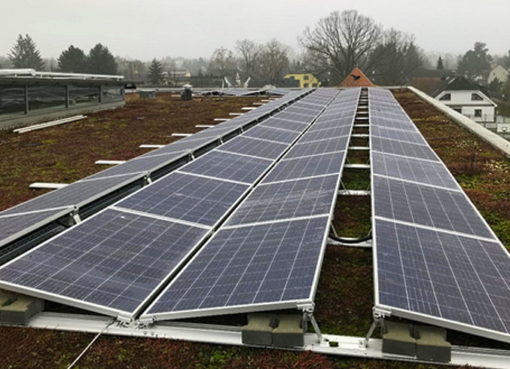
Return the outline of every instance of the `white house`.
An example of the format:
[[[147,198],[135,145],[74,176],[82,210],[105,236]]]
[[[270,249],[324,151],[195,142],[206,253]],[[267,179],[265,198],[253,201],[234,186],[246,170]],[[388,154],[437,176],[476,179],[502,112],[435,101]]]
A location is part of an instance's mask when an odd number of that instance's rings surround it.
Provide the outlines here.
[[[482,90],[484,88],[468,81],[465,77],[456,77],[446,82],[446,84],[433,94],[436,99],[455,110],[472,119],[477,122],[484,123],[495,121],[495,112],[497,104],[493,101]]]
[[[500,82],[504,83],[507,81],[510,76],[510,71],[506,69],[502,66],[498,65],[492,69],[488,77],[488,82],[489,84],[496,79]]]

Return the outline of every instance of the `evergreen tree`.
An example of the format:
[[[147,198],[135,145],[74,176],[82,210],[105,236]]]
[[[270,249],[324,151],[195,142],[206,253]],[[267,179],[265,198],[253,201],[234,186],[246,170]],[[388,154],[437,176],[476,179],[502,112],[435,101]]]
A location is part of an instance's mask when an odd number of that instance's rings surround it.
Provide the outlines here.
[[[476,42],[473,49],[466,52],[460,61],[457,68],[457,73],[479,83],[485,83],[490,72],[492,59],[488,52],[488,50],[485,43]]]
[[[444,68],[443,61],[441,56],[439,56],[437,63],[436,69],[439,70],[444,70]]]
[[[15,45],[11,50],[9,57],[13,64],[14,68],[32,68],[38,70],[42,70],[44,66],[44,63],[39,52],[35,43],[27,33],[24,37],[20,34]]]
[[[155,59],[153,59],[149,68],[149,75],[148,75],[150,83],[154,85],[160,85],[163,81],[163,68],[161,62]]]
[[[80,48],[74,47],[72,44],[69,48],[63,51],[58,59],[59,70],[63,72],[68,72],[81,73],[87,71],[86,56],[84,52]]]
[[[117,73],[117,65],[114,56],[110,52],[107,47],[99,43],[91,49],[88,56],[87,61],[87,72],[95,74],[109,74],[113,75]]]

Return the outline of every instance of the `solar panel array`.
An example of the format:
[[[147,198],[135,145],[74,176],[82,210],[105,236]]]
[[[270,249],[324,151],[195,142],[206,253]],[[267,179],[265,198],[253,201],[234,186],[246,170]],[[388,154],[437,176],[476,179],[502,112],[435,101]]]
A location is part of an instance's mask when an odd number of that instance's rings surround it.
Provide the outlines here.
[[[54,215],[47,210],[59,207],[59,215],[64,216],[118,190],[136,182],[162,168],[170,165],[209,145],[216,144],[237,132],[246,128],[255,122],[272,114],[291,102],[310,92],[310,89],[300,91],[294,91],[281,98],[268,103],[243,115],[217,125],[138,157],[132,159],[122,164],[107,169],[92,175],[58,190],[53,191],[13,207],[4,211],[0,212],[0,247],[5,245],[55,220]],[[24,213],[33,213],[38,215],[28,216]],[[14,215],[18,217],[4,217],[4,215]],[[45,213],[48,217],[44,218]]]
[[[180,272],[142,315],[141,319],[159,320],[271,309],[293,308],[313,302],[316,287],[348,142],[355,116],[360,89],[341,92],[326,108],[311,127],[254,189],[213,236]],[[274,117],[300,125],[309,116],[313,116],[322,102],[335,95],[335,91],[323,90],[318,93],[310,95]],[[330,132],[328,126],[332,116],[337,116],[337,125],[349,128]],[[328,138],[317,139],[314,133],[328,130]],[[319,152],[314,155],[299,155],[312,147]],[[339,141],[343,145],[331,147],[331,140]],[[321,118],[327,114],[328,119]]]
[[[427,322],[503,340],[510,342],[510,256],[448,170],[432,150],[416,127],[389,91],[371,88],[369,92],[372,172],[375,284],[376,306],[394,315]]]
[[[234,207],[269,169],[283,152],[273,158],[250,156],[250,145],[243,153],[243,145],[237,145],[233,150],[229,148],[239,140],[250,140],[258,143],[258,150],[263,153],[276,143],[287,148],[293,144],[285,137],[279,139],[281,132],[288,133],[297,138],[295,131],[264,127],[265,131],[270,130],[277,141],[249,136],[252,130],[246,132],[140,190],[8,263],[0,268],[0,286],[6,288],[102,313],[130,319],[141,310],[146,302],[174,273],[204,241]],[[322,99],[322,109],[318,103],[315,115],[319,114],[327,103],[327,99]],[[323,93],[312,93],[307,99],[315,100]],[[301,124],[304,132],[308,126]],[[314,120],[311,116],[308,125]]]

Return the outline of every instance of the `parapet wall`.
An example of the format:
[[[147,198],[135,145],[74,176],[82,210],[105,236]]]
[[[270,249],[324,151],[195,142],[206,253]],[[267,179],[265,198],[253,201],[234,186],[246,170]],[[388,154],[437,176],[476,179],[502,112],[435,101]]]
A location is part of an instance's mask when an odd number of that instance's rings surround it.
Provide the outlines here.
[[[510,142],[497,134],[489,130],[467,117],[459,113],[437,100],[433,98],[417,88],[408,85],[407,88],[423,100],[435,107],[455,122],[467,129],[487,142],[494,147],[502,152],[508,157],[510,157]]]

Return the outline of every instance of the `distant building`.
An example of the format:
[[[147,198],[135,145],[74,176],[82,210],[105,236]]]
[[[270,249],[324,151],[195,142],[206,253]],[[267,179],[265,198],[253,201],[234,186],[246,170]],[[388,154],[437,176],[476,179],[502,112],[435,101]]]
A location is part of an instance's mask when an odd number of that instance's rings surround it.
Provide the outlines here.
[[[500,83],[501,82],[505,83],[508,79],[510,76],[510,71],[500,65],[498,65],[492,69],[488,77],[488,82],[489,84],[493,82],[493,81],[497,79]]]
[[[477,122],[483,123],[495,121],[495,112],[497,104],[489,98],[485,88],[469,81],[464,77],[456,77],[449,80],[433,94],[436,99],[460,113],[472,119]]]
[[[349,75],[345,77],[345,79],[341,82],[339,86],[342,87],[370,87],[377,86],[371,82],[371,81],[359,68],[355,68]]]
[[[294,73],[290,74],[286,74],[283,79],[293,79],[299,82],[299,87],[302,88],[307,88],[320,87],[320,83],[316,77],[313,74],[309,73]]]
[[[103,75],[64,73],[40,72],[30,69],[0,69],[0,129],[10,128],[36,122],[61,118],[79,114],[84,114],[101,110],[114,108],[125,104],[124,93],[125,83],[123,76],[113,75]]]

